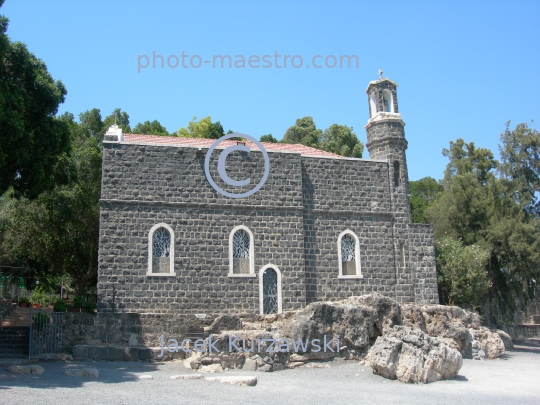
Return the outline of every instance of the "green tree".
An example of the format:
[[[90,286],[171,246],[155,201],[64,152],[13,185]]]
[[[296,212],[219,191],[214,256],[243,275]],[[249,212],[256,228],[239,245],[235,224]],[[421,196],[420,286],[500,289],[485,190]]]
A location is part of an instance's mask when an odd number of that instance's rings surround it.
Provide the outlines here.
[[[499,147],[501,158],[500,172],[505,185],[520,206],[525,208],[527,212],[532,213],[538,217],[540,213],[539,195],[540,191],[540,132],[530,128],[525,124],[519,124],[512,132],[509,127],[509,121],[505,131],[501,136],[502,145]]]
[[[260,137],[260,141],[263,142],[274,143],[278,143],[278,140],[271,135],[273,134],[266,134],[268,135],[263,135]]]
[[[9,193],[2,198],[0,208],[0,220],[2,251],[4,255],[3,260],[10,262],[25,262],[43,276],[56,276],[71,275],[78,294],[82,294],[88,282],[95,282],[97,274],[97,258],[99,223],[99,208],[101,169],[101,155],[98,138],[90,136],[75,123],[71,114],[64,114],[61,118],[67,126],[72,129],[72,151],[64,167],[60,168],[68,180],[66,185],[57,185],[53,190],[42,193],[34,200],[13,198],[13,193]]]
[[[319,146],[319,140],[322,135],[322,130],[317,129],[312,117],[307,117],[307,116],[296,120],[295,125],[290,127],[286,132],[281,142],[291,144],[301,144],[316,148]]]
[[[164,127],[156,120],[151,122],[146,120],[144,123],[138,123],[133,129],[133,134],[143,134],[154,135],[169,136],[169,134],[165,127]]]
[[[224,129],[223,128],[219,121],[210,124],[207,131],[207,137],[211,139],[218,139],[225,135]]]
[[[212,117],[208,116],[197,121],[197,117],[194,117],[188,124],[187,128],[185,127],[181,128],[174,134],[179,137],[194,138],[208,138],[209,132],[209,128],[212,123],[211,118]]]
[[[473,142],[467,144],[463,139],[459,138],[455,142],[451,141],[449,149],[443,149],[442,155],[449,158],[449,162],[445,171],[445,179],[449,179],[456,175],[468,173],[473,173],[477,178],[479,182],[483,185],[494,175],[492,171],[497,166],[498,162],[494,159],[493,154],[489,149],[481,148],[476,148]]]
[[[322,133],[318,147],[323,150],[347,157],[361,158],[363,152],[364,146],[358,139],[352,128],[344,125],[333,124]]]
[[[55,184],[54,172],[59,160],[69,151],[69,131],[64,122],[55,118],[59,104],[64,102],[67,92],[61,81],[55,81],[50,75],[44,62],[33,55],[23,43],[10,41],[7,35],[8,19],[0,15],[0,195],[12,187],[16,196],[24,196],[34,199],[40,192],[53,188]],[[5,1],[0,0],[0,8]]]
[[[489,252],[477,245],[464,246],[461,241],[448,236],[445,236],[436,242],[436,253],[437,275],[440,302],[447,305],[460,305],[475,309],[479,306],[486,294],[490,285],[486,273],[485,269],[489,256]]]
[[[79,114],[79,125],[74,127],[74,122],[71,116],[71,120],[66,115],[66,122],[69,122],[71,125],[71,130],[75,129],[77,134],[88,138],[91,137],[101,141],[105,132],[100,110],[95,108]]]
[[[438,193],[443,192],[443,186],[432,177],[426,177],[419,180],[409,182],[410,203],[411,211],[411,219],[413,223],[430,223],[429,219],[427,215],[427,210],[434,201]]]
[[[490,304],[490,308],[497,306],[505,318],[509,320],[520,304],[523,308],[531,297],[540,274],[540,220],[530,208],[535,204],[535,186],[537,179],[533,169],[536,164],[534,156],[534,146],[538,132],[529,130],[525,124],[521,124],[512,131],[508,128],[501,136],[501,163],[497,162],[489,149],[476,149],[472,143],[467,144],[460,139],[450,144],[450,149],[443,151],[450,159],[443,182],[444,191],[440,193],[428,211],[428,216],[434,225],[435,237],[440,240],[446,233],[455,238],[461,238],[465,245],[480,245],[489,252],[489,260],[486,269],[491,286],[486,297]],[[525,154],[531,153],[530,159]]]
[[[174,136],[190,138],[195,138],[218,139],[225,135],[225,132],[222,125],[219,121],[215,122],[212,122],[211,118],[212,117],[208,116],[197,121],[197,117],[195,117],[189,122],[187,127],[183,127],[179,129],[179,130],[172,134]],[[234,133],[234,131],[230,130],[226,133],[229,134]],[[231,138],[240,140],[242,138]]]

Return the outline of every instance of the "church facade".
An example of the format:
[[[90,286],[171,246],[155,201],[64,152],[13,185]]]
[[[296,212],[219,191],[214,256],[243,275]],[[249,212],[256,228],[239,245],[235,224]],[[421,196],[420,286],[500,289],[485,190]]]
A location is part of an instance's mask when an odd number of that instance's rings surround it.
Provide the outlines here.
[[[98,277],[98,306],[100,311],[147,313],[254,313],[267,314],[299,309],[314,301],[330,301],[377,291],[402,303],[438,303],[433,232],[430,225],[411,224],[404,126],[398,107],[396,84],[387,78],[370,82],[367,89],[370,118],[366,127],[370,159],[347,158],[300,145],[263,143],[269,162],[268,178],[258,191],[244,198],[230,198],[213,188],[205,171],[205,158],[214,140],[123,134],[118,127],[110,127],[103,143],[103,160]],[[263,179],[266,165],[263,152],[253,142],[245,142],[250,151],[233,151],[223,163],[229,180],[221,178],[217,168],[223,148],[240,142],[228,140],[222,142],[209,156],[209,173],[220,189],[235,194],[250,190]]]

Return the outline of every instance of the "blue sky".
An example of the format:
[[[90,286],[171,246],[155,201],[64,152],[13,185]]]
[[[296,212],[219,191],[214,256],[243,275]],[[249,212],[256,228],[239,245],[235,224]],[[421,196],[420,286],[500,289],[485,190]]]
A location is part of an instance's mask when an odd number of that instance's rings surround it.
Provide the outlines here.
[[[334,123],[352,126],[362,142],[367,141],[364,127],[368,119],[368,103],[365,90],[370,80],[376,80],[378,68],[382,68],[385,76],[398,83],[398,100],[409,143],[407,154],[410,180],[416,180],[425,176],[441,178],[447,162],[440,151],[459,136],[496,152],[500,134],[509,120],[514,124],[525,122],[537,129],[540,118],[540,23],[540,1],[460,1],[447,3],[431,1],[331,1],[189,1],[58,1],[7,0],[0,12],[10,19],[8,34],[12,40],[24,42],[35,55],[44,60],[54,78],[62,80],[69,93],[60,110],[77,114],[87,109],[100,108],[104,117],[118,106],[129,113],[132,126],[141,121],[158,119],[170,132],[184,126],[195,116],[219,120],[225,128],[255,136],[271,133],[279,139],[297,118],[309,115],[322,130]],[[194,54],[211,61],[213,55],[259,55],[300,55],[304,63],[301,68],[215,68],[204,63],[200,68],[160,68],[159,58],[156,68],[149,67],[138,72],[138,55],[152,56],[153,51],[165,57],[186,53],[186,65]],[[358,55],[359,64],[350,68],[306,68],[314,55],[324,55],[319,64],[329,55]]]

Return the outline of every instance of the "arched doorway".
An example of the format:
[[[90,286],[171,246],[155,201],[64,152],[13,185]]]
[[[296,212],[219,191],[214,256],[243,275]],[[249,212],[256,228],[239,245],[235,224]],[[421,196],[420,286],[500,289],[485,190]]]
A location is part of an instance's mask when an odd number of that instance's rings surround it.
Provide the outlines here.
[[[260,288],[259,286],[260,298],[260,313],[264,315],[282,313],[281,281],[281,274],[278,268],[272,265],[266,265],[260,271],[259,276]]]

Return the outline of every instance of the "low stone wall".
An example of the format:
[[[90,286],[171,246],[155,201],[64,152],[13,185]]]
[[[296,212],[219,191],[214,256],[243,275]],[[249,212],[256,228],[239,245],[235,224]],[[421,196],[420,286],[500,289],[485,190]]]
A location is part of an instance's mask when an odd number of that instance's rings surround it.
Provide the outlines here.
[[[173,337],[177,339],[184,339],[190,331],[202,329],[212,323],[217,315],[208,315],[203,319],[198,319],[195,315],[127,313],[116,314],[112,313],[99,313],[95,314],[85,313],[65,313],[63,323],[63,340],[62,345],[66,353],[72,353],[73,346],[105,346],[128,347],[157,347],[160,343],[160,337],[163,333],[167,337]]]
[[[540,324],[522,324],[520,325],[514,325],[507,328],[508,334],[513,338],[521,338],[525,339],[534,338],[540,338]]]
[[[74,360],[92,360],[115,361],[167,361],[185,358],[185,353],[181,350],[177,353],[170,353],[166,351],[160,358],[161,351],[159,347],[149,347],[139,346],[135,347],[113,346],[85,345],[76,345],[71,348],[72,356]]]

